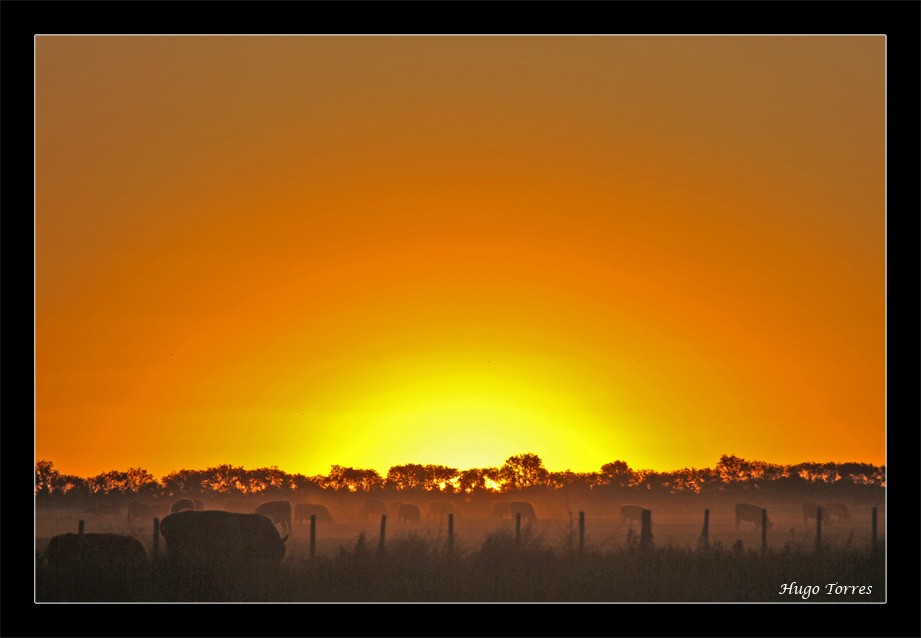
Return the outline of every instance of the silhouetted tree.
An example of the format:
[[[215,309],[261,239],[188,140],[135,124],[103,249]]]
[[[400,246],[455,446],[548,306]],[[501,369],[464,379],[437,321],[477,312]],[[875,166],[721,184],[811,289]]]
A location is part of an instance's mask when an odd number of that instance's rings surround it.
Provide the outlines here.
[[[366,492],[382,488],[384,480],[377,471],[372,469],[359,469],[333,465],[329,474],[321,479],[321,485],[326,488],[341,491],[355,492],[360,491]]]
[[[450,482],[458,477],[459,473],[458,469],[441,465],[433,465],[429,464],[424,467],[424,472],[423,489],[430,491],[453,491],[453,487]]]
[[[633,472],[626,462],[618,460],[601,466],[601,479],[605,485],[624,488],[629,486],[633,478]]]
[[[38,460],[35,466],[35,495],[42,498],[46,498],[52,494],[54,490],[54,482],[60,475],[58,471],[53,467],[53,462],[46,460]]]
[[[468,494],[474,494],[492,491],[491,484],[498,484],[499,478],[499,469],[494,467],[492,468],[473,468],[459,472],[458,477],[458,490],[463,493]]]
[[[535,486],[546,485],[549,473],[543,466],[543,462],[538,455],[531,453],[518,454],[508,458],[500,469],[499,477],[504,489],[509,490],[522,489]]]
[[[405,464],[391,467],[388,471],[386,479],[386,486],[400,491],[412,489],[419,489],[424,488],[426,481],[426,470],[425,466],[417,464]]]

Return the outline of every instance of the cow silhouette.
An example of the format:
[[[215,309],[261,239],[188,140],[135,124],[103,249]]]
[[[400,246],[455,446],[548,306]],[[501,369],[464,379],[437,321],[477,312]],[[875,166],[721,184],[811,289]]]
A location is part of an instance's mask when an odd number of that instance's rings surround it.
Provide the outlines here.
[[[738,531],[741,521],[754,523],[755,527],[760,529],[762,520],[762,507],[744,503],[740,503],[735,505],[735,527]],[[769,530],[773,525],[768,517],[766,520],[766,526]]]
[[[270,519],[273,523],[282,527],[282,533],[287,534],[290,532],[292,524],[292,511],[291,504],[287,501],[277,500],[263,503],[255,508],[255,513],[263,515]]]
[[[179,600],[228,600],[249,599],[273,579],[277,579],[279,566],[285,555],[287,536],[281,537],[271,519],[260,514],[246,514],[214,510],[199,511],[185,510],[166,516],[160,524],[160,531],[165,541],[166,559],[164,569],[167,598]]]
[[[55,535],[49,542],[45,555],[47,562],[48,598],[55,601],[120,602],[138,600],[139,588],[147,577],[149,566],[143,545],[134,537],[116,534],[98,533],[73,534]]]
[[[530,522],[535,522],[537,519],[533,505],[529,502],[523,501],[511,501],[509,505],[510,514],[513,520],[520,514],[522,520],[526,520]]]
[[[803,517],[804,525],[808,526],[810,520],[816,521],[818,508],[822,508],[822,523],[828,523],[830,519],[829,513],[827,508],[818,503],[810,502],[802,503]]]
[[[421,521],[421,513],[419,507],[413,504],[407,504],[405,503],[400,505],[398,516],[398,522],[402,523],[405,522],[417,523]]]
[[[332,523],[333,521],[330,510],[324,505],[311,503],[299,503],[294,506],[294,523],[305,523],[310,521],[311,515],[315,516],[317,521],[324,521]]]

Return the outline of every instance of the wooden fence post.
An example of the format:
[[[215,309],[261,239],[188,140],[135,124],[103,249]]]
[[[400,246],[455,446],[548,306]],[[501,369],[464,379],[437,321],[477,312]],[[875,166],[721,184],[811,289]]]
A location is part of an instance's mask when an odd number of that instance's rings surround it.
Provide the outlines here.
[[[381,516],[380,533],[379,546],[378,548],[379,552],[383,553],[385,548],[385,542],[386,522],[387,518],[386,514],[382,514]]]
[[[584,552],[585,519],[585,515],[584,511],[579,511],[579,552],[580,554]]]
[[[309,545],[309,558],[311,559],[315,558],[316,548],[316,514],[311,514],[310,517]]]
[[[80,558],[81,564],[85,559],[86,554],[85,547],[85,535],[84,537],[85,521],[80,519],[78,522],[78,542]]]
[[[822,508],[817,506],[816,515],[816,530],[815,549],[817,552],[821,551],[821,544],[822,522]]]
[[[644,508],[641,514],[640,548],[641,550],[646,551],[650,548],[652,539],[651,526],[651,510]]]
[[[699,547],[705,551],[709,550],[709,509],[704,509],[704,521],[700,539],[699,543]]]
[[[515,521],[515,541],[516,543],[520,542],[520,537],[521,517],[521,513],[517,511]]]
[[[761,514],[761,546],[762,556],[766,555],[767,549],[767,520],[768,522],[767,509],[762,507]]]
[[[871,538],[872,550],[875,557],[878,551],[877,531],[878,519],[878,512],[877,507],[872,507],[871,530]]]

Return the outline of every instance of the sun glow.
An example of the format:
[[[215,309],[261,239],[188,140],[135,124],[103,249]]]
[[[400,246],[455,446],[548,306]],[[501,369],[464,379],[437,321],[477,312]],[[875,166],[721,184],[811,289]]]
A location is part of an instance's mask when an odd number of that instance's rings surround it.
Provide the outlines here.
[[[586,444],[576,433],[599,426],[599,416],[584,406],[584,395],[577,390],[578,377],[559,374],[560,366],[550,362],[494,351],[490,354],[444,352],[415,357],[400,357],[367,366],[364,374],[350,380],[354,390],[351,399],[322,424],[322,429],[350,433],[348,455],[359,465],[364,462],[376,468],[405,463],[433,463],[464,469],[499,465],[509,456],[528,449],[542,449],[547,460],[554,462],[574,452],[584,456]]]

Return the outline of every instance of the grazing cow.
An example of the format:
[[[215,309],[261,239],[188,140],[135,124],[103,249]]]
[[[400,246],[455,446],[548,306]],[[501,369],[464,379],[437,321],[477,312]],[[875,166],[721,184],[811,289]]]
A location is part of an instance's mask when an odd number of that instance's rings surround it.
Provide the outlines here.
[[[310,521],[311,514],[315,516],[317,521],[321,521],[334,522],[329,509],[325,505],[309,503],[299,503],[294,506],[294,522],[299,523],[303,522],[306,523]]]
[[[121,515],[121,509],[119,505],[115,503],[108,503],[106,504],[99,504],[88,507],[84,510],[84,513],[89,514],[95,517],[102,518],[107,516],[111,516],[116,518]]]
[[[742,521],[750,522],[755,524],[756,528],[760,528],[762,519],[762,508],[759,506],[741,503],[735,506],[735,527],[737,531]],[[768,529],[772,527],[773,523],[767,517],[766,524]]]
[[[804,525],[808,526],[810,519],[815,520],[817,516],[817,512],[818,508],[822,508],[822,523],[828,523],[830,519],[827,507],[823,507],[820,503],[808,502],[802,505]]]
[[[533,522],[537,520],[536,514],[532,504],[530,502],[518,501],[513,501],[509,503],[510,513],[513,521],[519,513],[521,518]]]
[[[245,514],[214,510],[199,511],[185,510],[168,516],[161,522],[160,531],[165,540],[166,556],[165,573],[167,597],[184,600],[245,600],[257,595],[269,580],[277,578],[279,566],[285,555],[287,535],[282,538],[270,519],[260,514]]]
[[[850,522],[851,516],[848,507],[843,503],[835,502],[833,503],[827,503],[824,509],[827,509],[829,517],[834,517],[839,522]]]
[[[437,518],[443,518],[450,514],[454,514],[455,520],[458,516],[458,511],[454,503],[447,501],[433,501],[428,504],[428,516],[430,519]]]
[[[363,502],[359,515],[366,520],[370,516],[379,517],[387,514],[387,507],[384,502],[378,499],[369,498]]]
[[[188,510],[196,511],[196,506],[194,500],[189,498],[184,498],[177,501],[173,504],[171,508],[170,513],[175,513]]]
[[[642,514],[645,509],[644,507],[635,505],[623,505],[620,510],[622,517],[621,524],[624,522],[641,522],[642,518]]]
[[[154,510],[149,504],[140,502],[133,501],[128,504],[127,511],[127,521],[129,524],[137,520],[152,520],[154,517]]]
[[[503,520],[511,517],[511,511],[509,501],[498,501],[491,504],[490,509],[490,518]]]
[[[281,562],[285,554],[287,536],[281,537],[270,519],[260,514],[244,514],[213,510],[203,511],[186,510],[168,515],[160,524],[160,531],[165,540],[167,555],[175,563],[213,564],[226,563],[245,565],[264,563],[277,565]]]
[[[276,500],[278,501],[271,501],[261,504],[255,508],[255,513],[260,514],[270,519],[273,523],[282,527],[282,533],[289,534],[292,524],[292,511],[291,504],[287,501]]]
[[[404,504],[399,505],[398,522],[402,523],[407,522],[417,523],[421,521],[421,513],[419,507],[413,504]]]
[[[55,536],[49,540],[46,552],[49,588],[47,594],[50,599],[62,601],[103,601],[122,602],[136,599],[136,588],[145,582],[148,567],[147,558],[143,545],[133,537],[115,534],[94,533],[76,534],[69,533]]]

